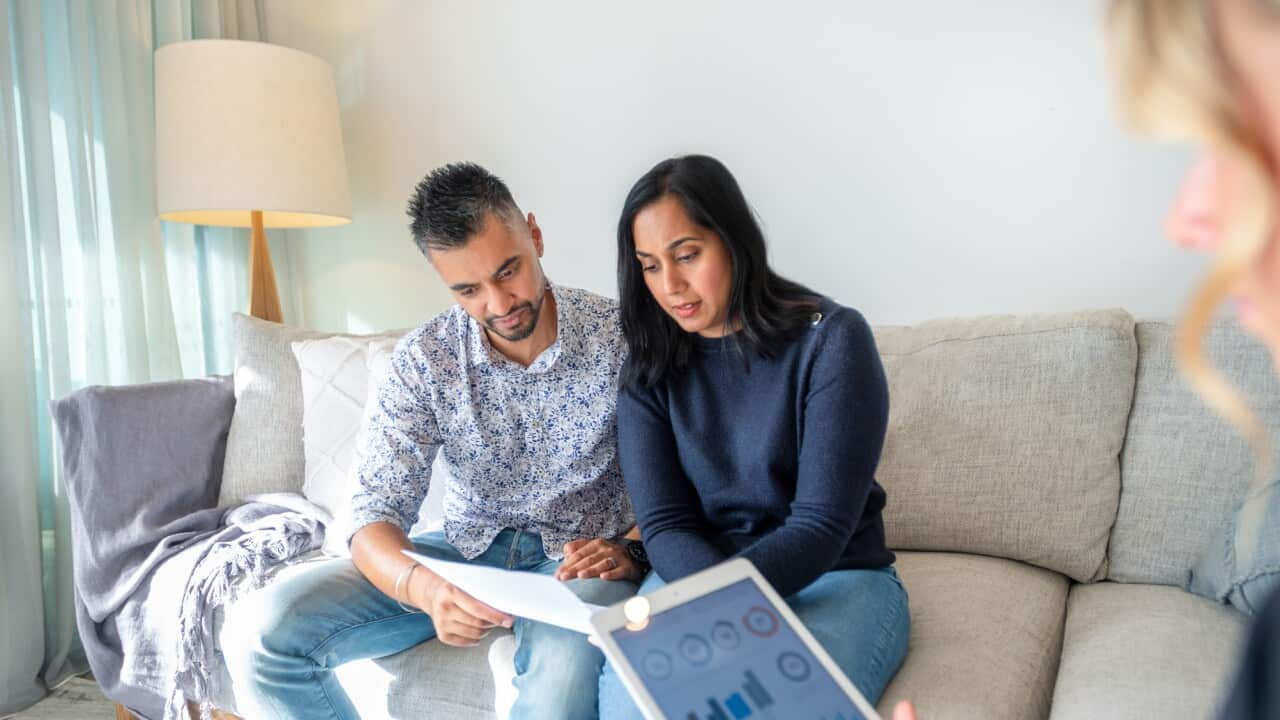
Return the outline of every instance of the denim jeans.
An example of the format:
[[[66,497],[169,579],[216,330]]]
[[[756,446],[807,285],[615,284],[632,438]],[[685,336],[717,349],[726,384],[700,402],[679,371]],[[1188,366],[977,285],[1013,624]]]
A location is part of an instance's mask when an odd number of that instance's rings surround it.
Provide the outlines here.
[[[808,586],[784,599],[801,621],[873,707],[903,661],[907,651],[910,626],[907,594],[894,569],[889,567],[870,570],[835,570],[826,573]],[[602,674],[599,695],[601,720],[640,719],[641,715],[610,662]],[[656,573],[650,573],[641,586],[639,594],[646,594],[666,584]]]
[[[406,611],[367,581],[349,559],[334,559],[278,581],[227,609],[221,635],[223,656],[233,683],[239,715],[256,720],[270,718],[359,718],[358,712],[338,683],[332,669],[351,660],[391,655],[436,637],[430,616]],[[597,688],[604,655],[580,633],[518,618],[513,626],[516,642],[515,679],[518,695],[510,718],[597,718]],[[487,551],[470,562],[487,566],[553,574],[561,562],[546,558],[539,535],[507,529],[500,534]],[[584,601],[608,606],[635,594],[635,583],[595,579],[567,581],[568,586]],[[412,539],[419,553],[445,560],[466,562],[438,531]]]

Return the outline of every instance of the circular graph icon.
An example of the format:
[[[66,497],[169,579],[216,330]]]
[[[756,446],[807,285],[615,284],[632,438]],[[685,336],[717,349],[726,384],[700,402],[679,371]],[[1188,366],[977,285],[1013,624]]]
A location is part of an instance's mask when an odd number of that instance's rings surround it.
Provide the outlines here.
[[[657,650],[651,650],[644,657],[642,661],[642,666],[646,675],[656,680],[661,680],[665,679],[671,675],[673,668],[672,658],[664,652]]]
[[[788,679],[794,682],[801,682],[807,679],[811,673],[811,669],[809,663],[805,658],[798,654],[793,652],[785,652],[779,656],[777,663],[780,672]]]
[[[776,616],[769,610],[761,606],[754,606],[743,616],[743,623],[749,632],[759,637],[769,637],[775,634],[779,628],[779,622]]]
[[[709,643],[703,638],[694,634],[686,634],[680,641],[678,646],[680,654],[689,662],[696,666],[704,665],[710,662],[712,653]]]
[[[740,645],[741,639],[739,634],[731,622],[725,621],[719,621],[713,625],[710,635],[713,642],[719,647],[725,650],[731,650],[735,649]]]

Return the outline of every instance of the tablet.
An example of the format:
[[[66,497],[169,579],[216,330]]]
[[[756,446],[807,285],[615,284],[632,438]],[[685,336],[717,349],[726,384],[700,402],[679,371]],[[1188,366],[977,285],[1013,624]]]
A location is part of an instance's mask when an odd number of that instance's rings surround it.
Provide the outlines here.
[[[763,577],[748,560],[737,558],[700,572],[648,594],[600,611],[590,619],[602,647],[639,707],[650,720],[739,720],[743,718],[811,718],[815,720],[879,720],[879,716]]]

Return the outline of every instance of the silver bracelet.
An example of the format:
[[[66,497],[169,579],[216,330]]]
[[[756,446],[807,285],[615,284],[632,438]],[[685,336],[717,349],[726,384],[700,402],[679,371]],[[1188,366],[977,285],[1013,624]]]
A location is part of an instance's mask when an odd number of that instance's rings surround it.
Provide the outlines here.
[[[408,613],[412,613],[423,612],[419,609],[408,606],[400,599],[402,586],[411,575],[414,569],[418,568],[418,563],[412,561],[399,575],[395,583],[393,593],[393,597],[402,610]]]

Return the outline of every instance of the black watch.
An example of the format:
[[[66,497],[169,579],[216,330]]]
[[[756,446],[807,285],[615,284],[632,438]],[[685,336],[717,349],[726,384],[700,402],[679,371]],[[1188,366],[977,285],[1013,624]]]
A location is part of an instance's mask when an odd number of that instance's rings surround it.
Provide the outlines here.
[[[642,541],[623,537],[615,539],[617,543],[621,544],[629,557],[645,574],[652,568],[650,562]]]

